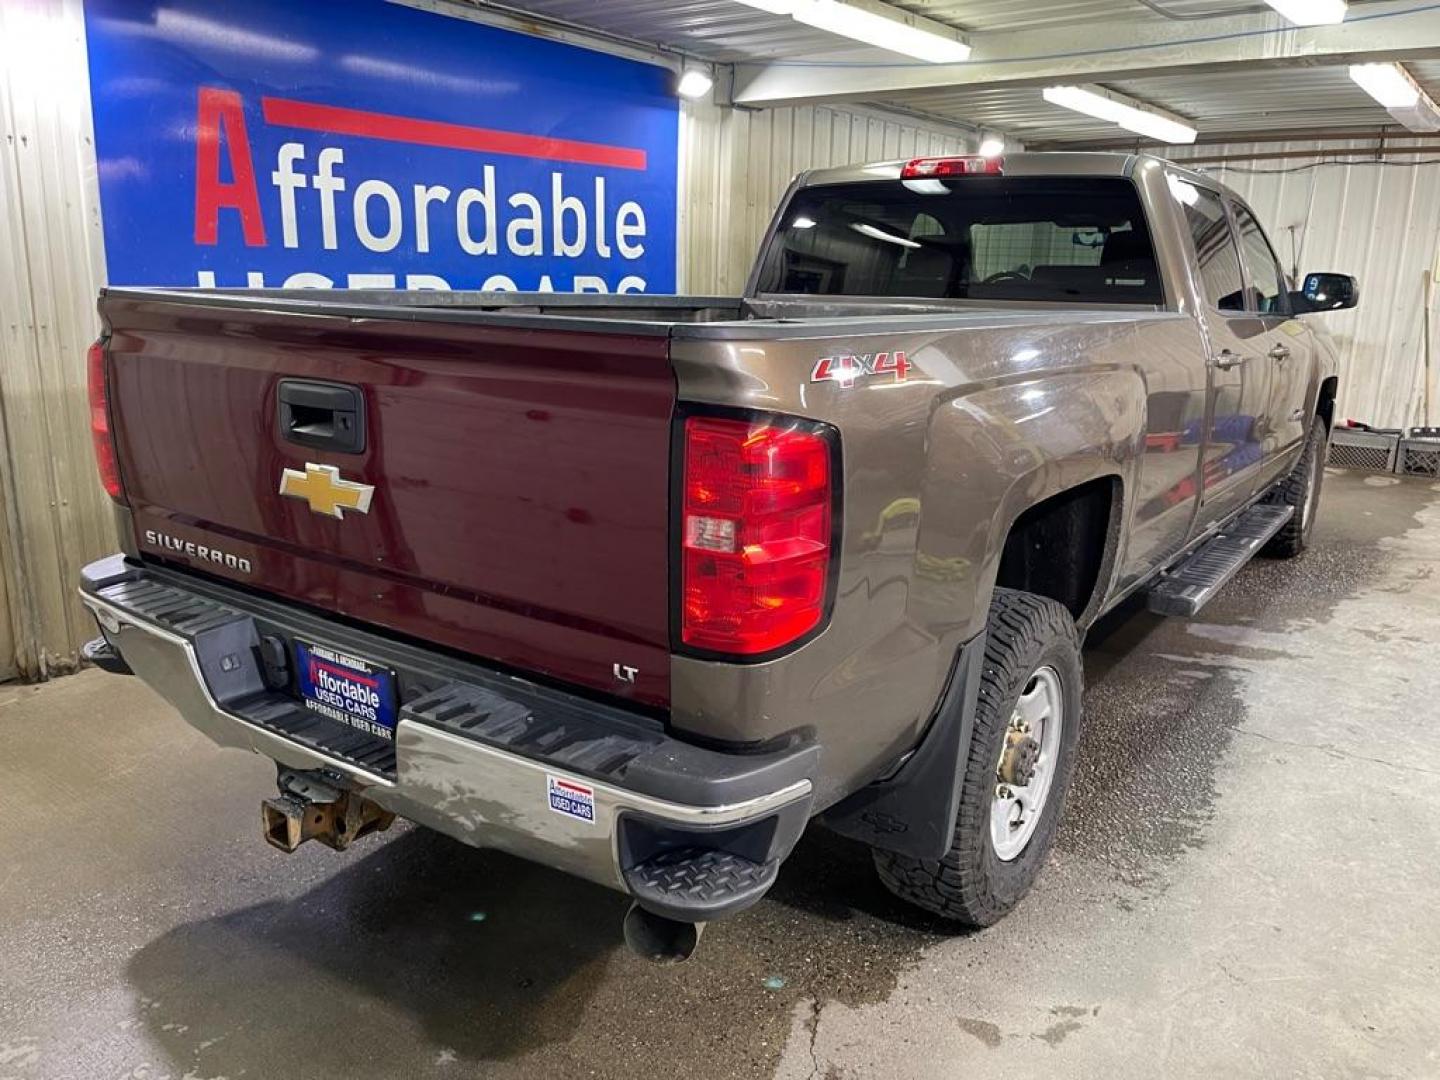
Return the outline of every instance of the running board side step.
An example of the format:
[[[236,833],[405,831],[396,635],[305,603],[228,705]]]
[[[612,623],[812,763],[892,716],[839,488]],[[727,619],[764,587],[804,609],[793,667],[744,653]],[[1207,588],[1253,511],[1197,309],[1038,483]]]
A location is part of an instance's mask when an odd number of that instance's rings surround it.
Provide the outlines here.
[[[1164,574],[1148,593],[1148,610],[1158,614],[1176,616],[1194,616],[1240,571],[1293,516],[1295,507],[1283,504],[1256,504],[1242,513],[1229,525]]]

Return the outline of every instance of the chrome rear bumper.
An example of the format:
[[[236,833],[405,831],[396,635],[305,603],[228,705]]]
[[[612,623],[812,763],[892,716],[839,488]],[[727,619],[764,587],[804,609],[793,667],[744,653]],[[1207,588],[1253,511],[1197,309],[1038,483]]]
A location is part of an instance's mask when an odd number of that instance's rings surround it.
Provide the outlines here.
[[[809,818],[813,753],[796,754],[794,767],[760,770],[778,781],[767,790],[753,791],[754,784],[701,784],[697,802],[643,792],[624,782],[634,774],[653,788],[682,789],[689,777],[658,775],[651,764],[610,779],[524,755],[418,720],[408,703],[395,728],[394,769],[374,769],[255,721],[254,695],[221,705],[211,685],[215,671],[204,634],[231,634],[230,640],[253,640],[255,624],[273,630],[278,606],[263,600],[266,611],[246,610],[243,596],[209,583],[123,561],[118,556],[86,568],[80,599],[94,614],[108,643],[134,674],[221,747],[237,747],[267,756],[289,769],[324,772],[394,813],[476,846],[494,848],[636,895],[639,901],[672,918],[678,911],[663,896],[648,903],[635,871],[656,854],[707,846],[742,851],[757,864],[777,862],[787,854]],[[548,793],[554,780],[593,794],[593,822],[552,810]],[[190,587],[203,614],[189,617],[198,634],[152,613],[160,605],[172,609]],[[712,754],[657,734],[637,761],[667,761],[681,747],[692,764],[696,754]],[[332,627],[331,641],[372,656],[376,646],[349,628]],[[688,913],[700,918],[736,911],[735,898],[715,897],[714,909]],[[221,660],[227,672],[256,659],[238,646]],[[719,768],[730,758],[753,779],[755,758],[720,754]],[[260,694],[271,713],[291,699],[279,693]],[[714,801],[714,795],[753,789],[743,798]],[[168,605],[157,604],[155,588],[170,590]],[[148,605],[132,600],[143,586]],[[233,632],[243,622],[249,638]]]

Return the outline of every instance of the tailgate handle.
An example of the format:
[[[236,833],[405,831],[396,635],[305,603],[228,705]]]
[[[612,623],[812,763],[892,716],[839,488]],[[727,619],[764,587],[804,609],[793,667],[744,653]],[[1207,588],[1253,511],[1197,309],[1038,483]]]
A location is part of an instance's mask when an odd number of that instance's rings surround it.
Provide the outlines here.
[[[277,417],[281,437],[287,441],[303,446],[347,453],[362,453],[366,447],[364,390],[353,385],[284,378],[279,384]]]

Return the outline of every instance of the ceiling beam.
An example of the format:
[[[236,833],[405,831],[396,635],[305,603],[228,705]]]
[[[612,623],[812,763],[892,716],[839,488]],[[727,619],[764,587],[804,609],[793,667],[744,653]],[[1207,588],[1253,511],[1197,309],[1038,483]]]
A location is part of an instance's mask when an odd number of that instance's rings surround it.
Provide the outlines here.
[[[1294,142],[1361,142],[1407,144],[1412,143],[1418,148],[1440,150],[1440,133],[1416,133],[1398,126],[1377,127],[1372,123],[1361,126],[1321,128],[1312,127],[1255,131],[1225,131],[1200,133],[1192,147],[1238,144],[1256,144]],[[1082,135],[1065,138],[1033,137],[1026,140],[1026,149],[1034,151],[1067,150],[1137,152],[1158,150],[1163,154],[1173,148],[1155,140],[1135,135],[1124,137],[1099,137]]]
[[[1242,69],[1246,66],[1317,65],[1440,58],[1440,3],[1397,0],[1354,8],[1344,25],[1295,28],[1278,15],[1256,14],[1180,23],[1143,20],[1092,25],[1082,35],[1071,27],[974,34],[972,59],[960,64],[930,64],[889,59],[877,52],[873,61],[813,61],[779,60],[757,65],[737,64],[735,104],[758,107],[882,98],[900,103],[908,96],[947,87],[1044,85],[1056,82],[1099,82]]]
[[[1188,167],[1268,160],[1315,160],[1322,164],[1342,164],[1337,159],[1360,158],[1360,162],[1344,161],[1343,164],[1360,164],[1398,157],[1414,157],[1426,155],[1419,164],[1440,164],[1440,158],[1432,155],[1439,147],[1405,147],[1384,145],[1361,150],[1313,149],[1284,151],[1262,150],[1247,152],[1204,155],[1174,159],[1175,164]]]

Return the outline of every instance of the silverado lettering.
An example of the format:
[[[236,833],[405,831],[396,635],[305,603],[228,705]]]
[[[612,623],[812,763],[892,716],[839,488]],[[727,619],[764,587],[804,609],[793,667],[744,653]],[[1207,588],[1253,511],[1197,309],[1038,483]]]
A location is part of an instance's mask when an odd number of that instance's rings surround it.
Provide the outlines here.
[[[155,530],[146,530],[144,534],[145,542],[153,546],[184,554],[190,557],[220,565],[247,575],[253,571],[250,560],[224,551],[191,541],[186,541]]]

